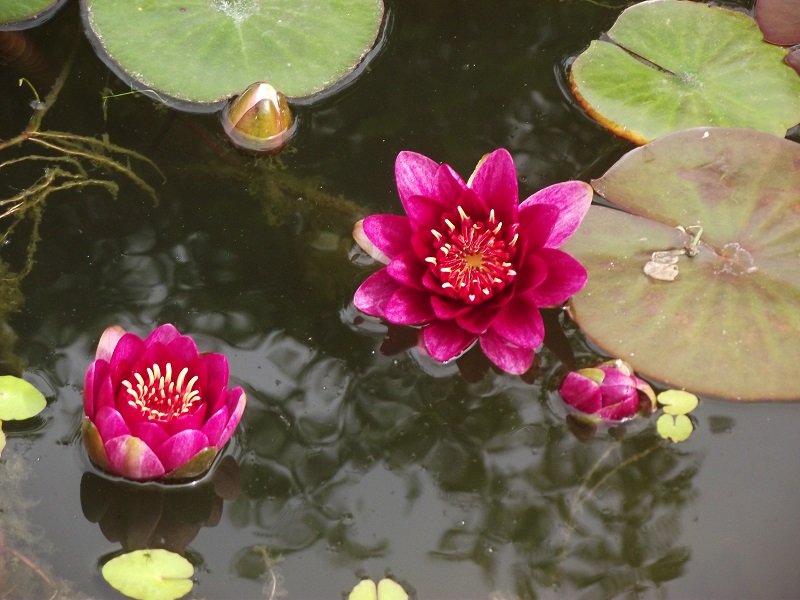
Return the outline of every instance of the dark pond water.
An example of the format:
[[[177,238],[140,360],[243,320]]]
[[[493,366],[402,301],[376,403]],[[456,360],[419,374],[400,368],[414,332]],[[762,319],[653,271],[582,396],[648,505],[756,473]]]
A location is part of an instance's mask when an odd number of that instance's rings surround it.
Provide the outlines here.
[[[510,149],[519,170],[522,197],[558,180],[597,177],[630,147],[585,118],[564,90],[565,63],[612,24],[621,9],[583,0],[482,2],[404,0],[391,7],[393,24],[382,53],[358,81],[320,106],[304,109],[296,142],[279,160],[254,160],[231,151],[222,138],[216,116],[176,114],[139,95],[101,98],[128,91],[81,40],[66,86],[41,128],[99,137],[147,155],[164,175],[132,157],[129,165],[158,193],[158,205],[127,177],[86,163],[91,175],[120,184],[116,200],[100,185],[52,194],[48,200],[33,268],[23,281],[24,306],[7,320],[25,376],[46,394],[49,407],[34,421],[6,429],[9,437],[0,465],[0,598],[121,597],[99,576],[101,563],[123,549],[164,546],[185,554],[196,566],[195,598],[340,598],[364,575],[378,579],[389,573],[421,599],[502,598],[798,598],[799,404],[738,404],[704,398],[695,414],[697,430],[685,444],[662,442],[647,420],[581,443],[569,430],[555,390],[569,360],[543,349],[537,381],[490,373],[479,382],[467,382],[454,368],[432,365],[407,352],[381,353],[385,328],[356,318],[351,295],[372,267],[354,253],[349,228],[363,213],[400,211],[393,178],[394,157],[403,149],[419,151],[468,175],[481,155],[499,146]],[[242,427],[215,482],[168,494],[119,489],[99,479],[85,457],[79,435],[84,374],[103,328],[115,323],[143,335],[165,321],[194,336],[202,348],[227,354],[233,380],[249,394]],[[16,84],[21,74],[33,80],[58,71],[74,40],[81,38],[75,5],[31,35],[43,58],[0,66],[0,138],[12,137],[28,123],[30,91]],[[3,169],[3,198],[31,185],[43,172],[40,164]],[[29,231],[23,224],[1,251],[14,270],[22,269]],[[566,323],[569,344],[578,360],[589,360],[590,346]],[[21,152],[44,152],[27,144]]]

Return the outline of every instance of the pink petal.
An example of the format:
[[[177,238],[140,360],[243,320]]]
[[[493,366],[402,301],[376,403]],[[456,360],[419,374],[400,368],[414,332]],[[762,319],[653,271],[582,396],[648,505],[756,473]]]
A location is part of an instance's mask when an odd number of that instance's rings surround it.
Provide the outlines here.
[[[406,252],[397,256],[386,268],[386,272],[397,282],[407,286],[421,290],[425,288],[422,282],[424,276],[428,269],[428,264],[422,261],[412,252]]]
[[[141,421],[131,424],[131,434],[140,439],[151,448],[157,448],[169,438],[168,434],[162,426],[157,423],[149,421]]]
[[[102,359],[109,362],[113,353],[114,349],[121,338],[126,332],[120,325],[109,326],[103,333],[97,345],[96,355],[95,359]]]
[[[354,296],[354,304],[358,309],[367,314],[374,316],[383,317],[386,305],[393,295],[402,285],[390,277],[385,268],[378,271],[365,280],[357,290]]]
[[[179,467],[190,460],[198,453],[205,448],[211,445],[205,434],[197,430],[185,430],[170,437],[159,447],[156,450],[156,454],[160,459],[166,472],[169,472]]]
[[[517,294],[522,294],[541,285],[547,279],[548,273],[548,267],[546,261],[535,254],[529,254],[524,259],[521,266],[518,267],[519,273],[514,282],[514,289]]]
[[[386,214],[367,216],[363,222],[364,232],[370,241],[382,252],[391,259],[411,248],[411,239],[412,231],[408,217]]]
[[[93,421],[95,414],[99,407],[113,404],[113,393],[110,378],[110,368],[108,363],[102,359],[97,359],[88,368],[85,376],[84,385],[84,413]]]
[[[570,237],[577,229],[589,208],[593,195],[593,190],[589,184],[579,181],[569,181],[550,186],[537,192],[524,201],[520,206],[520,211],[528,204],[545,204],[555,206],[558,212],[558,219],[545,246],[553,248],[558,247]]]
[[[122,379],[128,376],[132,367],[138,360],[144,352],[146,347],[144,341],[136,335],[131,333],[127,333],[120,338],[115,348],[110,363],[110,369],[112,381],[112,385],[117,383]]]
[[[500,311],[492,323],[492,330],[506,340],[517,346],[534,349],[540,345],[544,337],[544,324],[540,313],[536,305],[525,296],[516,295]]]
[[[535,355],[535,349],[522,347],[516,345],[509,342],[496,334],[493,329],[490,329],[480,336],[480,342],[481,348],[488,359],[502,370],[509,373],[520,375],[529,370],[533,362]]]
[[[432,229],[441,229],[443,210],[448,210],[435,200],[422,196],[415,195],[408,198],[405,203],[404,207],[409,219],[411,229],[415,232],[420,231],[429,231]]]
[[[535,252],[537,256],[545,261],[547,265],[547,278],[536,287],[525,292],[525,296],[538,306],[550,306],[559,305],[565,301],[583,288],[587,280],[587,273],[584,267],[575,259],[561,250],[550,248],[543,248]]]
[[[521,205],[518,215],[519,226],[518,231],[523,252],[529,252],[534,249],[541,248],[545,246],[559,217],[556,207],[550,205],[536,204]]]
[[[424,344],[427,351],[436,361],[445,362],[459,355],[475,341],[476,336],[464,330],[451,321],[435,320],[423,328],[422,332]]]
[[[507,225],[516,221],[517,208],[519,200],[517,178],[513,159],[506,149],[498,149],[488,155],[478,167],[471,180],[470,186],[482,200],[486,207],[494,209],[498,220]]]
[[[216,448],[220,449],[225,445],[232,435],[239,423],[246,405],[246,396],[242,388],[236,387],[229,391],[227,395],[227,400],[226,404],[229,410],[229,418],[216,444]]]
[[[215,401],[224,397],[224,393],[228,384],[229,372],[229,368],[227,359],[224,355],[216,353],[202,353],[201,358],[206,368],[206,383],[202,393],[202,397],[206,402],[211,404],[210,411],[214,411],[219,407],[214,405]]]
[[[602,392],[604,406],[595,413],[603,419],[617,421],[628,419],[636,415],[639,409],[639,397],[635,388],[616,386],[609,388],[603,387]]]
[[[227,406],[223,406],[213,414],[203,426],[201,430],[207,437],[210,443],[216,446],[219,449],[222,445],[218,443],[228,421],[229,413]]]
[[[568,373],[559,390],[562,397],[567,404],[582,412],[589,414],[595,414],[602,406],[602,398],[599,385],[594,381],[576,372]]]
[[[119,436],[131,434],[131,432],[127,424],[120,413],[112,407],[104,406],[99,409],[96,414],[93,422],[102,440],[106,441]]]
[[[431,295],[431,305],[434,311],[436,318],[444,320],[451,320],[470,311],[471,307],[459,301],[448,297],[436,295]]]
[[[171,435],[174,435],[182,431],[200,429],[205,421],[206,413],[209,407],[207,403],[203,402],[196,407],[194,411],[182,415],[170,421],[166,425],[167,432]]]
[[[182,337],[183,337],[174,325],[170,324],[165,324],[160,326],[150,333],[145,340],[145,344],[149,346],[155,343],[160,343],[167,345],[171,342]]]
[[[397,290],[385,307],[384,316],[390,323],[408,325],[417,325],[426,323],[436,319],[430,303],[430,293],[404,286]]]
[[[105,442],[105,448],[112,470],[117,474],[130,479],[139,480],[144,480],[160,478],[166,472],[162,464],[156,455],[141,439],[128,435],[124,435],[112,439]]]
[[[494,321],[501,310],[501,306],[491,305],[480,305],[471,308],[468,312],[456,318],[457,324],[464,329],[474,334],[478,335],[484,333]]]
[[[436,175],[436,188],[439,195],[437,199],[442,204],[446,206],[452,206],[453,201],[461,196],[461,194],[469,188],[462,179],[449,165],[443,164],[438,169]]]
[[[175,366],[176,363],[182,363],[186,365],[199,357],[200,353],[193,339],[188,336],[180,336],[167,344],[165,346],[168,351],[170,356],[168,360]]]
[[[437,188],[436,175],[439,168],[439,164],[423,155],[407,151],[403,151],[398,154],[395,165],[395,174],[398,190],[402,204],[406,206],[407,200],[413,196],[422,196],[433,199],[437,198]]]

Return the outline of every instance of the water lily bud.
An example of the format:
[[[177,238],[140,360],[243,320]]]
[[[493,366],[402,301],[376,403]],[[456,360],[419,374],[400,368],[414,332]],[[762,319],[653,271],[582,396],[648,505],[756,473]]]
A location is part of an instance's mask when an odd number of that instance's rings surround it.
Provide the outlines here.
[[[650,385],[634,375],[632,368],[622,360],[617,359],[603,363],[593,368],[583,369],[569,373],[561,385],[560,393],[565,402],[578,411],[579,417],[596,422],[619,421],[630,419],[642,409],[652,411],[656,403],[655,395]]]
[[[255,83],[250,86],[240,95],[230,101],[222,111],[222,125],[229,139],[238,147],[255,152],[276,152],[283,148],[288,142],[296,127],[296,123],[285,96],[267,83]]]

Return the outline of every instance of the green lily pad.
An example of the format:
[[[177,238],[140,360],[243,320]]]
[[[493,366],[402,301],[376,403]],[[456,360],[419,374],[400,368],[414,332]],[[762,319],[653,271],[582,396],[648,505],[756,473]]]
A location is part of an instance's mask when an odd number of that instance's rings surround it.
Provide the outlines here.
[[[627,360],[637,372],[663,381],[672,387],[738,400],[800,400],[800,371],[797,367],[800,343],[800,144],[753,130],[698,128],[669,135],[628,153],[601,178],[592,182],[598,193],[632,214],[594,205],[576,233],[563,248],[583,263],[589,274],[587,286],[571,300],[570,313],[585,333],[609,354]],[[657,280],[643,272],[655,253],[678,251],[691,246],[697,235],[696,225],[703,227],[694,257],[677,254],[678,275],[674,281]],[[682,232],[678,227],[691,228],[695,233]]]
[[[0,376],[0,421],[17,420],[23,420],[31,418],[40,413],[46,407],[46,399],[33,385],[22,379],[12,376]]]
[[[626,9],[608,32],[609,41],[593,41],[588,49],[576,59],[571,68],[570,78],[574,94],[590,115],[614,133],[641,144],[682,129],[704,126],[753,128],[780,136],[800,121],[800,79],[784,61],[788,51],[763,41],[761,32],[753,19],[741,13],[719,7],[681,0],[649,0]]]
[[[693,430],[693,426],[690,419],[685,415],[678,415],[674,416],[669,414],[663,414],[658,419],[656,423],[658,433],[662,438],[671,440],[676,443],[684,441],[689,437]]]
[[[102,575],[109,584],[126,596],[140,600],[174,600],[183,596],[192,590],[194,569],[190,562],[178,554],[162,549],[152,549],[148,550],[139,550],[117,556],[105,564],[102,569]]]
[[[660,393],[657,397],[658,403],[662,405],[665,413],[672,415],[686,415],[697,407],[699,401],[697,396],[688,392],[681,390],[670,389]]]
[[[64,4],[66,0],[3,0],[0,4],[0,30],[13,30],[30,28],[41,24],[49,18]]]
[[[84,21],[99,53],[117,74],[166,101],[170,98],[199,105],[182,107],[195,110],[216,108],[220,102],[243,91],[254,82],[267,82],[287,96],[307,96],[318,93],[338,83],[357,68],[377,39],[384,9],[382,0],[323,0],[311,3],[299,3],[294,0],[208,0],[201,2],[177,0],[81,0]]]

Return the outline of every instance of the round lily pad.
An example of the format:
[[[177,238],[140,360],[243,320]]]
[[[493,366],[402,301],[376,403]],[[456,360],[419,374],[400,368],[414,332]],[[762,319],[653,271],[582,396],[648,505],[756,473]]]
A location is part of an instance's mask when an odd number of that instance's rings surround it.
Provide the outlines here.
[[[626,9],[608,32],[608,40],[594,41],[573,63],[570,74],[573,93],[591,116],[618,135],[640,144],[679,130],[700,126],[752,128],[780,136],[800,121],[800,78],[784,61],[788,51],[763,41],[762,34],[754,20],[745,14],[701,3],[681,0],[649,0]]]
[[[684,441],[689,437],[693,430],[693,426],[691,420],[685,415],[678,415],[674,416],[670,414],[663,414],[658,419],[656,424],[658,433],[662,438],[671,440],[676,443]]]
[[[31,418],[40,413],[46,407],[46,398],[32,384],[20,378],[12,376],[0,376],[0,421],[17,420],[23,420]]]
[[[0,30],[15,30],[24,29],[36,26],[46,21],[64,4],[66,0],[1,0],[0,5]]]
[[[609,354],[629,362],[637,372],[660,380],[672,387],[738,400],[800,400],[800,371],[797,367],[800,343],[800,144],[753,130],[700,128],[674,133],[628,153],[601,178],[592,182],[598,193],[627,212],[595,206],[564,248],[588,268],[588,284],[571,300],[571,314],[587,335]],[[678,273],[674,280],[659,280],[645,273],[645,267],[662,253],[674,253]]]
[[[192,590],[194,569],[191,563],[180,555],[163,549],[152,549],[148,550],[139,550],[120,555],[107,562],[102,569],[102,575],[110,585],[125,595],[140,600],[174,600],[183,596]]]
[[[85,24],[98,52],[116,73],[140,89],[145,89],[165,101],[176,100],[184,108],[197,110],[217,108],[220,102],[243,91],[253,82],[266,82],[287,96],[307,96],[318,93],[338,83],[358,67],[377,39],[384,9],[382,0],[321,0],[316,2],[241,0],[80,0]]]

